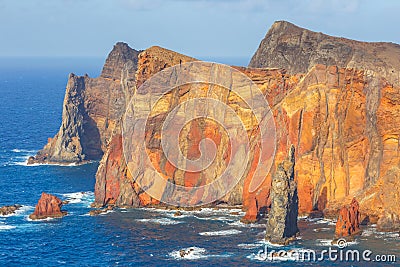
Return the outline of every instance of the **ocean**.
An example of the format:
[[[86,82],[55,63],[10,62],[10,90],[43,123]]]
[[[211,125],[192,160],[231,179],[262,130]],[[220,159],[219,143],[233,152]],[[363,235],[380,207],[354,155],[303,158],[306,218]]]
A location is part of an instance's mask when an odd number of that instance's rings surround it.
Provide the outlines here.
[[[245,225],[239,221],[243,214],[240,210],[212,209],[190,212],[182,212],[183,216],[175,217],[173,211],[153,209],[118,209],[99,216],[89,216],[90,206],[94,199],[94,187],[97,162],[79,166],[52,166],[46,165],[26,166],[26,159],[44,146],[48,137],[53,137],[60,126],[62,105],[68,73],[72,72],[82,75],[86,73],[93,77],[99,75],[104,59],[0,59],[0,206],[16,204],[24,205],[15,215],[0,217],[0,266],[138,266],[173,266],[177,265],[192,266],[265,266],[269,265],[286,266],[322,265],[327,266],[374,266],[383,265],[396,266],[396,262],[380,263],[375,256],[385,256],[386,261],[392,254],[399,260],[400,249],[399,234],[378,232],[375,226],[363,226],[363,232],[342,251],[355,250],[361,252],[371,250],[370,262],[359,261],[330,260],[326,254],[320,262],[296,261],[288,254],[306,249],[314,251],[318,257],[324,249],[340,249],[331,245],[335,223],[329,220],[300,218],[299,225],[301,233],[297,241],[289,246],[274,246],[264,241],[265,229],[264,223]],[[40,221],[32,221],[28,218],[43,191],[50,193],[71,202],[63,208],[69,212],[65,218]],[[179,252],[184,249],[191,253],[182,258]],[[271,250],[280,251],[279,255],[266,256]]]

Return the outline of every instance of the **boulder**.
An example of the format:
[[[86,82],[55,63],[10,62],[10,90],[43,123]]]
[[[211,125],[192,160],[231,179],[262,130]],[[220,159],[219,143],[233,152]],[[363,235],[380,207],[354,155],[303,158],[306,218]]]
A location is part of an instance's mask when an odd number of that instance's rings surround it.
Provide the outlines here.
[[[65,216],[68,212],[60,210],[63,204],[63,203],[59,198],[53,195],[43,192],[36,206],[34,212],[28,217],[33,220],[38,220],[48,218],[59,218]]]
[[[5,216],[13,214],[23,206],[16,204],[15,205],[5,206],[1,207],[0,210],[0,214],[1,216]]]

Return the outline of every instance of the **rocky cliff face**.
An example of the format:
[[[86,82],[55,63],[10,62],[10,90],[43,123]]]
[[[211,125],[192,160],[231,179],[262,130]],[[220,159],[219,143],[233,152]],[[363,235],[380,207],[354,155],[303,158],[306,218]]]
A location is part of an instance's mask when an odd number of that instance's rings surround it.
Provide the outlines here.
[[[69,77],[63,105],[62,123],[58,133],[53,138],[49,138],[48,144],[42,150],[38,152],[36,156],[29,159],[28,163],[55,163],[59,164],[70,163],[81,163],[90,160],[96,160],[101,158],[106,149],[108,141],[115,127],[117,119],[119,120],[126,108],[126,104],[133,92],[134,82],[134,74],[137,68],[137,59],[138,51],[131,49],[126,43],[117,43],[109,55],[107,59],[100,77],[96,78],[91,78],[87,76],[77,76],[72,73]]]
[[[338,212],[341,207],[355,196],[360,200],[360,209],[365,213],[378,218],[383,216],[385,209],[397,215],[398,210],[390,203],[396,203],[398,194],[394,193],[385,197],[378,193],[382,186],[387,184],[388,175],[397,175],[395,170],[400,158],[397,154],[399,133],[397,114],[399,110],[399,87],[394,87],[383,79],[370,72],[332,66],[317,65],[305,75],[289,75],[282,69],[253,69],[237,68],[256,82],[270,104],[273,110],[277,127],[277,150],[275,162],[280,163],[286,156],[289,144],[295,144],[297,161],[295,169],[299,191],[299,213],[308,213],[315,210]],[[110,149],[103,159],[97,175],[96,192],[96,204],[101,205],[109,203],[138,206],[158,203],[139,188],[127,170],[122,154],[121,136],[118,130],[112,139]],[[243,204],[246,214],[245,221],[253,221],[257,219],[258,212],[270,206],[271,175],[268,174],[263,184],[254,192],[249,192],[253,163],[248,168],[248,177],[242,180],[235,189],[221,200],[229,204]],[[139,84],[151,75],[152,71],[158,71],[169,65],[167,60],[153,57],[151,49],[139,55],[139,65],[137,76]],[[158,152],[154,149],[154,162],[161,172],[168,174],[182,183],[195,183],[198,178],[175,173]],[[193,136],[200,136],[205,132],[219,132],[209,130],[214,126],[203,123],[201,127],[191,127]],[[151,143],[159,145],[159,137],[153,129],[150,135]],[[382,208],[371,210],[370,201],[378,202]],[[169,111],[172,101],[160,110]],[[157,52],[171,53],[173,52],[157,48]],[[154,128],[162,122],[154,121]]]
[[[338,37],[334,37],[304,29],[285,21],[279,21],[274,23],[266,35],[250,62],[249,67],[256,68],[284,68],[290,73],[307,73],[315,64],[331,65],[335,65],[339,67],[345,67],[371,70],[386,78],[389,82],[399,84],[400,62],[400,45],[391,43],[373,43],[361,42]]]
[[[366,214],[372,214],[370,202],[384,203],[385,209],[397,209],[380,194],[376,186],[380,184],[387,184],[388,176],[394,176],[399,162],[399,121],[398,116],[400,100],[398,96],[400,88],[394,87],[388,82],[372,73],[360,70],[316,65],[283,100],[275,109],[275,116],[278,132],[278,145],[276,160],[282,160],[289,144],[296,144],[296,164],[295,171],[298,178],[299,200],[300,204],[299,211],[305,213],[315,210],[322,210],[329,209],[338,211],[343,204],[348,203],[355,196],[360,203],[360,210]],[[378,217],[382,215],[383,209],[373,209]],[[398,198],[398,192],[389,197],[393,200]]]
[[[113,134],[107,151],[103,157],[96,175],[95,196],[95,206],[112,205],[138,207],[136,206],[154,205],[159,204],[159,201],[152,198],[138,186],[128,169],[126,163],[123,153],[122,136],[121,126],[119,122]],[[136,74],[136,85],[132,96],[134,97],[137,93],[136,89],[146,80],[156,73],[164,69],[178,64],[195,60],[195,59],[169,50],[158,47],[152,47],[140,53],[138,60],[138,68]],[[167,110],[167,107],[163,107]],[[156,138],[154,135],[152,138]]]
[[[390,203],[396,203],[398,195],[394,193],[389,201],[377,192],[382,186],[387,184],[388,175],[396,175],[395,169],[399,161],[398,147],[400,130],[395,126],[399,124],[397,113],[400,109],[399,88],[393,86],[382,78],[371,72],[332,66],[317,65],[305,75],[290,75],[281,69],[253,69],[237,68],[256,82],[270,104],[273,110],[277,127],[277,152],[274,167],[285,158],[290,144],[295,144],[297,160],[295,170],[299,194],[299,212],[304,214],[316,210],[338,212],[341,207],[355,196],[360,202],[360,209],[367,215],[382,217],[385,209],[397,215],[397,209]],[[140,189],[127,170],[122,154],[121,135],[117,130],[112,139],[110,149],[103,158],[97,174],[96,193],[96,204],[103,205],[110,203],[139,206],[143,205],[160,204]],[[244,221],[255,221],[259,212],[270,206],[271,175],[268,174],[263,184],[254,192],[250,192],[249,187],[254,166],[253,161],[248,168],[248,176],[242,180],[236,188],[221,200],[229,204],[242,204],[247,212]],[[166,54],[172,54],[185,60],[193,60],[166,50],[153,48],[144,52],[139,56],[137,76],[138,85],[144,82],[151,74],[171,65]],[[153,156],[154,162],[161,172],[168,174],[181,183],[195,183],[199,178],[177,173],[162,158],[155,147]],[[191,127],[193,136],[200,136],[204,133],[214,132],[216,139],[218,131],[210,131],[214,126],[203,123],[201,127]],[[157,132],[149,130],[151,143],[159,145]],[[371,209],[371,200],[382,204],[380,209]],[[168,111],[172,101],[159,109]],[[154,121],[153,127],[157,127],[162,122]],[[162,53],[164,57],[156,56],[152,53]]]
[[[397,56],[391,56],[397,45],[387,44],[367,44],[310,32],[281,21],[272,27],[250,66],[263,67],[262,59],[271,59],[266,66],[273,66],[274,61],[289,69],[244,68],[236,67],[258,85],[272,109],[277,129],[277,150],[271,173],[275,172],[279,162],[285,160],[290,145],[294,143],[296,163],[294,169],[298,190],[299,212],[304,214],[317,210],[337,214],[341,207],[355,198],[360,202],[360,212],[372,221],[380,221],[382,227],[398,220],[400,213],[398,206],[399,201],[400,127],[400,89],[388,74],[397,68]],[[117,44],[107,60],[101,76],[95,79],[71,75],[64,103],[63,122],[59,132],[33,160],[43,162],[79,162],[103,156],[96,176],[95,205],[140,206],[162,204],[143,191],[137,183],[138,176],[129,172],[123,155],[121,127],[121,118],[130,99],[138,94],[137,89],[154,74],[168,67],[196,60],[159,47],[152,47],[138,54],[123,44]],[[187,127],[181,149],[186,156],[196,157],[198,143],[204,136],[214,140],[219,150],[216,160],[221,163],[208,174],[190,174],[177,170],[165,160],[160,147],[159,129],[168,111],[190,95],[190,90],[183,88],[175,94],[167,96],[157,107],[159,115],[151,118],[146,134],[150,156],[156,169],[177,184],[188,185],[207,183],[210,176],[216,175],[224,169],[226,140],[218,125],[208,120],[194,121]],[[231,205],[242,204],[246,214],[244,221],[249,222],[257,220],[258,215],[271,206],[271,174],[266,174],[266,180],[255,190],[251,190],[251,182],[258,158],[258,145],[252,144],[252,160],[247,167],[246,174],[232,191],[220,200]],[[213,96],[234,108],[245,123],[250,134],[257,125],[245,105],[241,105],[241,99],[223,89],[218,89]],[[214,192],[204,192],[187,199],[188,203],[207,196],[213,196]],[[322,62],[336,64],[343,67],[312,64],[320,62],[321,55],[328,55],[330,59]],[[332,49],[325,51],[321,44],[326,42],[333,45]],[[300,58],[308,56],[299,61],[292,53],[297,50]],[[280,58],[282,53],[290,60],[291,64]],[[375,65],[370,59],[370,53],[376,56]],[[264,46],[271,55],[264,58]],[[348,45],[352,49],[349,57],[346,53]],[[303,51],[304,39],[309,48]],[[159,188],[161,196],[166,188]],[[354,63],[358,68],[349,68]],[[356,49],[366,46],[362,51]]]

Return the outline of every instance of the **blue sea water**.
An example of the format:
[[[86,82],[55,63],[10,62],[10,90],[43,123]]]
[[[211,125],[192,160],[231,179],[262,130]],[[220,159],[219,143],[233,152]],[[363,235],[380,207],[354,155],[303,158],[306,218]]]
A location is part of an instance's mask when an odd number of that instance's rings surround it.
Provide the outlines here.
[[[194,212],[183,212],[183,216],[174,217],[174,212],[154,209],[121,209],[98,216],[88,216],[90,205],[94,198],[93,192],[98,162],[80,166],[26,166],[25,161],[46,143],[48,137],[52,137],[60,127],[62,104],[68,72],[98,76],[103,59],[0,59],[0,206],[16,204],[22,204],[23,208],[14,215],[0,218],[0,266],[53,266],[57,265],[74,266],[173,266],[177,265],[198,266],[264,266],[268,265],[291,266],[313,265],[312,263],[287,261],[281,258],[274,261],[266,261],[259,252],[265,248],[279,250],[313,249],[318,252],[329,247],[334,234],[334,222],[326,220],[311,220],[301,219],[299,223],[301,234],[298,241],[288,247],[276,247],[263,241],[265,230],[263,224],[243,225],[239,220],[243,214],[239,211],[205,209]],[[400,256],[399,233],[379,233],[374,226],[364,227],[364,232],[347,248],[373,251],[373,255],[380,254]],[[27,218],[43,191],[54,194],[71,202],[63,207],[69,212],[65,218],[40,221],[31,221]],[[325,260],[314,265],[337,266],[367,266],[366,262],[336,262]],[[184,258],[180,257],[179,250],[193,248],[192,254]],[[381,265],[376,262],[371,262],[367,265]],[[387,263],[393,267],[397,263]]]

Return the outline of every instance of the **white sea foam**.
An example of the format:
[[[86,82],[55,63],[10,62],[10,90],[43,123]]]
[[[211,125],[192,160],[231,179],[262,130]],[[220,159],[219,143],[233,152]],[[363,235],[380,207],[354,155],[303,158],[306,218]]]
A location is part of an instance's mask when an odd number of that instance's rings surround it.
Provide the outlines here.
[[[8,230],[15,229],[16,227],[16,226],[1,224],[0,225],[0,231]]]
[[[213,220],[228,221],[232,221],[239,217],[244,216],[245,213],[240,210],[242,209],[214,208],[203,208],[200,210],[186,211],[188,210],[178,210],[182,215],[178,216],[174,216],[177,210],[164,209],[156,208],[150,208],[140,208],[140,210],[144,210],[152,212],[156,212],[172,218],[182,218],[190,216],[193,216],[201,220]]]
[[[50,163],[52,164],[46,163],[40,163],[28,164],[28,158],[31,156],[27,156],[24,161],[19,161],[11,162],[10,166],[11,165],[16,165],[29,167],[46,166],[52,166],[67,167],[71,167],[78,166],[80,165],[75,163],[63,164],[58,164]]]
[[[199,235],[206,236],[220,236],[233,235],[241,233],[242,231],[234,229],[228,229],[230,230],[213,231],[207,232],[203,232],[199,233]]]
[[[190,260],[203,259],[208,257],[209,256],[205,255],[207,251],[203,248],[195,247],[188,247],[190,248],[185,248],[180,250],[175,250],[170,253],[169,252],[169,256],[175,259],[180,260]],[[182,258],[181,253],[182,250],[183,250],[186,252],[184,256]]]
[[[366,237],[373,236],[379,238],[384,238],[385,240],[393,238],[397,238],[399,237],[399,233],[395,232],[386,232],[378,231],[376,228],[376,227],[371,226],[364,230],[363,231],[361,235],[362,237]]]
[[[284,245],[272,243],[266,240],[262,240],[255,242],[258,243],[268,247],[275,248],[280,247],[284,247]],[[262,235],[265,236],[265,233]]]
[[[81,203],[86,204],[89,208],[90,206],[90,205],[94,200],[94,192],[88,191],[84,192],[78,192],[61,194],[69,203],[67,204],[76,204]]]
[[[236,219],[230,217],[226,217],[218,216],[220,217],[211,216],[205,217],[197,216],[195,215],[194,217],[200,220],[213,221],[219,221],[228,222],[232,222]]]
[[[25,221],[26,220],[30,222],[42,222],[55,220],[57,218],[49,217],[43,219],[39,219],[31,220],[33,219],[29,218],[29,215],[26,215],[25,217]]]
[[[332,241],[334,240],[330,239],[317,239],[316,242],[317,240],[317,245],[322,246],[330,246],[328,247],[332,246]]]
[[[15,149],[10,150],[15,153],[36,153],[36,150],[32,150],[22,149],[15,148]]]
[[[183,222],[175,220],[174,220],[167,218],[153,218],[149,219],[138,219],[135,221],[146,223],[154,223],[162,225],[173,225],[178,224]]]
[[[265,228],[265,224],[257,223],[251,223],[247,224],[242,222],[239,220],[237,221],[233,221],[235,222],[228,223],[228,225],[237,227],[252,228]]]
[[[99,214],[99,216],[103,216],[108,214],[111,213],[116,212],[113,210],[108,210],[105,212],[103,212]]]
[[[333,246],[337,246],[337,245],[332,243],[333,241],[333,239],[317,239],[316,242],[317,240],[317,245],[320,246],[325,246],[329,247]],[[355,245],[359,243],[358,241],[347,241],[346,244],[346,246],[350,246]]]
[[[315,232],[328,231],[329,231],[332,229],[330,228],[317,228],[312,230]]]
[[[247,249],[253,249],[257,248],[262,247],[262,244],[258,243],[251,243],[247,244],[238,244],[239,249],[240,248]]]
[[[191,211],[192,213],[197,214],[212,215],[216,215],[220,214],[234,216],[243,216],[244,214],[241,209],[237,209],[219,208],[203,208],[200,210]],[[233,215],[230,213],[236,213],[236,212],[240,214],[238,215]]]
[[[336,221],[330,219],[322,218],[307,218],[304,220],[315,224],[321,224],[336,225]]]

